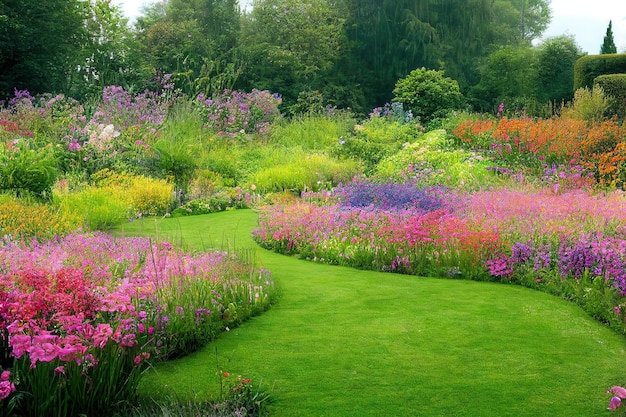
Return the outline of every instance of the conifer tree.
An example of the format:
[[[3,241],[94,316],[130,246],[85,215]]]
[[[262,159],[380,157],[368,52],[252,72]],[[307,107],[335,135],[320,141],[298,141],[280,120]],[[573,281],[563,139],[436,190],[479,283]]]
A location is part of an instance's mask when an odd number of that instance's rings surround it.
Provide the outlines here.
[[[617,53],[617,49],[614,40],[612,29],[612,21],[610,21],[605,35],[603,43],[601,47],[600,54],[613,54]]]

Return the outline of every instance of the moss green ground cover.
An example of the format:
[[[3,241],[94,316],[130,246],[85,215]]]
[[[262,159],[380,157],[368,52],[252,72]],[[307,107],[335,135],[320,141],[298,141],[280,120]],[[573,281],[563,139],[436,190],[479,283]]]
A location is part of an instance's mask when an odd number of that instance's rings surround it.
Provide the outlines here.
[[[146,375],[140,387],[141,394],[154,396],[173,395],[184,399],[214,397],[219,393],[218,370],[263,381],[273,388],[271,416],[605,416],[608,397],[602,391],[622,381],[626,360],[626,341],[585,314],[580,308],[552,296],[512,285],[426,278],[364,271],[313,263],[272,253],[255,247],[249,233],[257,225],[257,214],[249,209],[187,218],[138,221],[120,228],[117,233],[155,235],[196,249],[221,248],[253,249],[257,263],[272,271],[283,294],[277,305],[267,312],[224,334],[218,341],[183,359],[160,364]]]

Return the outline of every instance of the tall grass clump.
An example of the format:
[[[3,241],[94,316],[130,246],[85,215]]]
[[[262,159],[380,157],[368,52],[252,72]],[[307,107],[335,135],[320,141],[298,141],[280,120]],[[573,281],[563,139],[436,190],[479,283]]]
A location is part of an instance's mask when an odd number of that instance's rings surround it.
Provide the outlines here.
[[[359,173],[357,164],[350,160],[338,160],[323,154],[310,154],[294,160],[285,164],[276,165],[259,171],[253,174],[249,178],[250,183],[261,193],[266,193],[288,191],[299,195],[301,191],[327,189],[342,182],[346,182]]]
[[[336,144],[339,138],[346,137],[350,134],[355,122],[351,115],[343,112],[331,115],[303,115],[289,120],[285,119],[273,126],[270,137],[270,142],[289,147],[300,147],[305,150],[318,151],[326,149]]]

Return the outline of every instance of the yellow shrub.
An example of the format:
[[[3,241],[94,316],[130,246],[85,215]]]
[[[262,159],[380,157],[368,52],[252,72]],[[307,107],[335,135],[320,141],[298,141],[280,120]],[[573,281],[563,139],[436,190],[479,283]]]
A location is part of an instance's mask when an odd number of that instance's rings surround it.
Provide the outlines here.
[[[137,214],[153,216],[166,214],[169,210],[174,200],[174,189],[173,184],[168,181],[140,176],[136,176],[132,180],[127,189],[128,197],[133,215],[139,215]]]
[[[173,184],[165,180],[133,175],[124,171],[120,172],[115,172],[108,169],[104,169],[91,175],[91,180],[93,184],[98,186],[115,187],[124,190],[125,196],[128,206],[128,211],[131,216],[148,216],[163,215],[167,213],[173,202],[174,196]]]

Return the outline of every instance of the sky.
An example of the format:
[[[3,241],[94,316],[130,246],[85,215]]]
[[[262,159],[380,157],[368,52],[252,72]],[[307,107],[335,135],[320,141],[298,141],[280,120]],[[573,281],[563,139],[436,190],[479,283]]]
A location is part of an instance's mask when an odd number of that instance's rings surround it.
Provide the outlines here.
[[[566,34],[573,35],[579,47],[585,52],[592,54],[598,54],[604,38],[609,21],[612,21],[612,27],[615,43],[619,52],[626,52],[626,0],[551,0],[552,18],[551,24],[544,33],[543,39]],[[139,15],[141,6],[146,3],[150,4],[154,0],[112,0],[112,4],[123,5],[122,10],[131,20]],[[243,0],[241,4],[250,4],[253,0]]]

